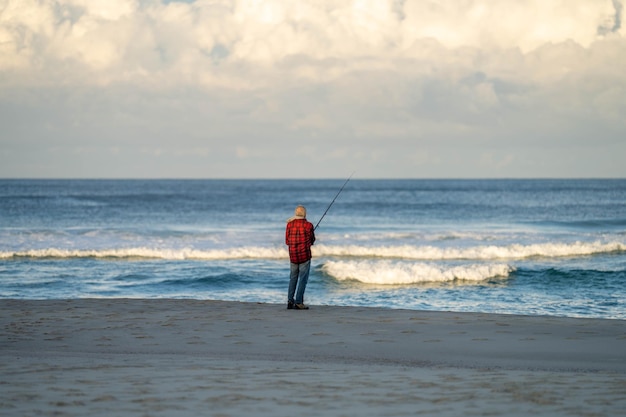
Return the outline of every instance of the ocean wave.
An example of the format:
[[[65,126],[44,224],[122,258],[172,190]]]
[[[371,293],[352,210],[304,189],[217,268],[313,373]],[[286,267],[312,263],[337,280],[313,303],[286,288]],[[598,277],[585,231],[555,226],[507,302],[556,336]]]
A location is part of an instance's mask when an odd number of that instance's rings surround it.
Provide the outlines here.
[[[444,248],[432,246],[413,246],[409,245],[393,246],[378,246],[372,247],[355,245],[335,246],[328,246],[320,245],[315,248],[315,255],[320,256],[392,258],[422,260],[484,260],[507,259],[521,259],[535,257],[544,257],[548,258],[581,256],[626,251],[626,244],[622,242],[576,242],[572,243],[545,243],[524,245],[520,244],[502,245],[485,245],[462,248]]]
[[[287,249],[254,247],[246,247],[215,250],[181,249],[157,249],[140,247],[136,248],[92,250],[81,250],[59,249],[54,248],[19,251],[12,252],[8,251],[0,252],[0,259],[21,258],[103,258],[136,259],[146,258],[151,259],[180,260],[218,260],[241,259],[274,259],[287,258]]]
[[[327,261],[322,267],[322,271],[328,275],[340,281],[354,280],[369,284],[392,285],[463,281],[478,282],[498,278],[507,278],[516,268],[505,264],[479,264],[456,266],[438,266],[421,263],[394,262],[389,260],[379,261],[367,260],[363,261]]]
[[[626,245],[622,242],[576,242],[572,243],[556,243],[497,245],[474,246],[465,248],[449,247],[400,245],[380,246],[345,245],[315,245],[312,249],[314,257],[343,257],[423,260],[481,260],[521,259],[536,257],[550,258],[583,256],[626,251]],[[236,248],[214,249],[174,248],[152,248],[144,247],[109,249],[67,249],[53,248],[16,251],[0,251],[0,259],[21,258],[146,258],[174,260],[222,260],[245,259],[285,259],[289,256],[286,247],[282,246],[271,247],[245,246]]]

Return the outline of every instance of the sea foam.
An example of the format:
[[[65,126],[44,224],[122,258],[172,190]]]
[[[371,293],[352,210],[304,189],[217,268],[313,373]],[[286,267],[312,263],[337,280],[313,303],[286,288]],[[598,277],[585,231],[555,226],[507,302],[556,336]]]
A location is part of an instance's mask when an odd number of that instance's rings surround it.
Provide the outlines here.
[[[622,242],[586,242],[556,243],[497,245],[484,245],[461,248],[457,247],[416,246],[408,245],[371,246],[355,245],[316,245],[312,247],[313,257],[343,257],[424,260],[490,260],[521,259],[535,257],[553,258],[558,257],[583,256],[626,251],[626,245]],[[151,258],[175,260],[195,259],[200,260],[267,259],[284,259],[288,257],[286,246],[265,247],[257,246],[243,246],[223,249],[166,248],[135,247],[131,248],[97,249],[72,249],[50,248],[0,252],[0,259],[25,257],[36,258]]]
[[[246,247],[225,249],[203,250],[189,248],[177,249],[171,249],[139,247],[132,248],[89,250],[57,249],[58,248],[38,249],[12,252],[8,251],[0,252],[0,259],[27,257],[32,258],[111,258],[126,259],[141,258],[175,260],[218,260],[241,259],[278,259],[288,257],[286,249],[279,248]]]
[[[516,269],[506,264],[477,264],[457,266],[437,266],[424,263],[418,263],[396,262],[388,260],[377,261],[373,260],[364,260],[360,261],[327,261],[322,268],[323,272],[339,281],[354,280],[370,284],[397,285],[436,282],[470,281],[477,282],[497,278],[505,279]]]
[[[548,258],[592,255],[596,254],[626,251],[626,245],[622,242],[580,242],[568,243],[545,243],[524,245],[520,244],[502,245],[482,245],[463,248],[453,247],[446,248],[431,246],[414,246],[410,245],[388,246],[375,246],[371,247],[357,245],[335,246],[328,246],[322,245],[315,247],[315,254],[319,256],[364,257],[372,257],[423,260],[485,260],[508,259],[521,259],[533,257],[544,257]]]

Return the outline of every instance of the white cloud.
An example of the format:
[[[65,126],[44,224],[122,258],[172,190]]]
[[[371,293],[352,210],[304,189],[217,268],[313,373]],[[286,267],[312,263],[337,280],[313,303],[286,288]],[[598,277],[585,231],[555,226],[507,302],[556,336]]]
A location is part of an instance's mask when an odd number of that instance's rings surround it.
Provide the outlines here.
[[[525,54],[546,44],[572,41],[585,49],[604,35],[598,33],[616,27],[616,4],[612,1],[569,0],[555,1],[531,0],[481,1],[431,0],[388,1],[372,0],[307,1],[259,0],[223,1],[199,0],[191,3],[126,0],[6,0],[0,19],[2,50],[1,68],[31,69],[38,74],[55,65],[63,64],[67,71],[95,71],[89,75],[96,80],[103,76],[108,82],[127,81],[129,73],[159,80],[163,72],[193,82],[206,78],[207,72],[219,79],[221,69],[216,63],[244,66],[273,65],[290,57],[306,57],[340,72],[380,64],[387,59],[427,60],[440,51],[428,47],[429,42],[435,42],[447,51],[463,47],[475,48],[488,53],[518,48]],[[115,76],[101,74],[111,70],[117,71]],[[250,73],[242,73],[240,78],[245,79]],[[354,58],[373,57],[371,61]]]

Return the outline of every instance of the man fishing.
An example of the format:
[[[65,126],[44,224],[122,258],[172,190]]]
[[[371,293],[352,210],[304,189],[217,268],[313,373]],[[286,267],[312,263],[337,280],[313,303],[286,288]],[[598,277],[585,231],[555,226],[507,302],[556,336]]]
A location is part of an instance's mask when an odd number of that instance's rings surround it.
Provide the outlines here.
[[[289,246],[290,268],[290,279],[288,293],[288,309],[307,310],[309,307],[304,304],[304,294],[308,280],[312,255],[311,254],[311,247],[315,241],[314,225],[306,219],[306,208],[300,205],[295,208],[295,215],[287,220],[285,239],[285,243]]]
[[[315,226],[306,220],[306,208],[300,204],[295,210],[294,216],[288,219],[286,228],[285,243],[289,246],[290,266],[290,279],[288,293],[288,302],[287,309],[294,309],[305,310],[310,308],[304,304],[303,299],[309,275],[311,258],[311,247],[315,241],[315,231],[334,203],[337,198],[354,174],[353,172],[339,190]]]

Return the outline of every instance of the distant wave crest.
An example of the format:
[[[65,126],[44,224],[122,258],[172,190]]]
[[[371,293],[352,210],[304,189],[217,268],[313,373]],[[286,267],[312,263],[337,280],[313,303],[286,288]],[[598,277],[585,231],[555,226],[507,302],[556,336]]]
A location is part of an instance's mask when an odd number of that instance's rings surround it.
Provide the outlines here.
[[[443,248],[432,246],[413,246],[409,245],[397,246],[383,246],[371,247],[354,245],[342,246],[320,246],[316,248],[316,256],[371,257],[425,260],[484,260],[507,259],[521,259],[533,257],[546,257],[550,258],[557,257],[584,256],[605,253],[626,251],[626,245],[622,242],[576,242],[574,243],[546,243],[525,245],[515,244],[502,246],[494,245],[484,245],[465,248]]]
[[[577,242],[573,243],[547,243],[523,245],[519,244],[505,245],[488,245],[463,248],[444,248],[432,246],[393,245],[385,246],[339,245],[314,245],[313,250],[314,257],[342,257],[422,260],[426,261],[441,260],[490,260],[521,259],[535,257],[545,257],[549,258],[560,257],[587,256],[597,254],[626,251],[626,245],[622,242]],[[137,247],[136,248],[97,249],[67,249],[53,248],[16,251],[0,251],[0,260],[18,257],[45,258],[147,258],[175,260],[221,260],[244,259],[286,259],[288,255],[286,247],[269,247],[249,246],[223,249],[202,249],[186,248],[178,249]]]
[[[116,249],[92,250],[75,250],[51,248],[11,252],[0,252],[0,259],[6,259],[16,257],[45,258],[118,258],[120,259],[145,258],[175,260],[219,260],[257,258],[266,259],[270,259],[274,258],[278,259],[287,257],[286,249],[253,247],[244,247],[219,250],[173,249],[134,248]]]

